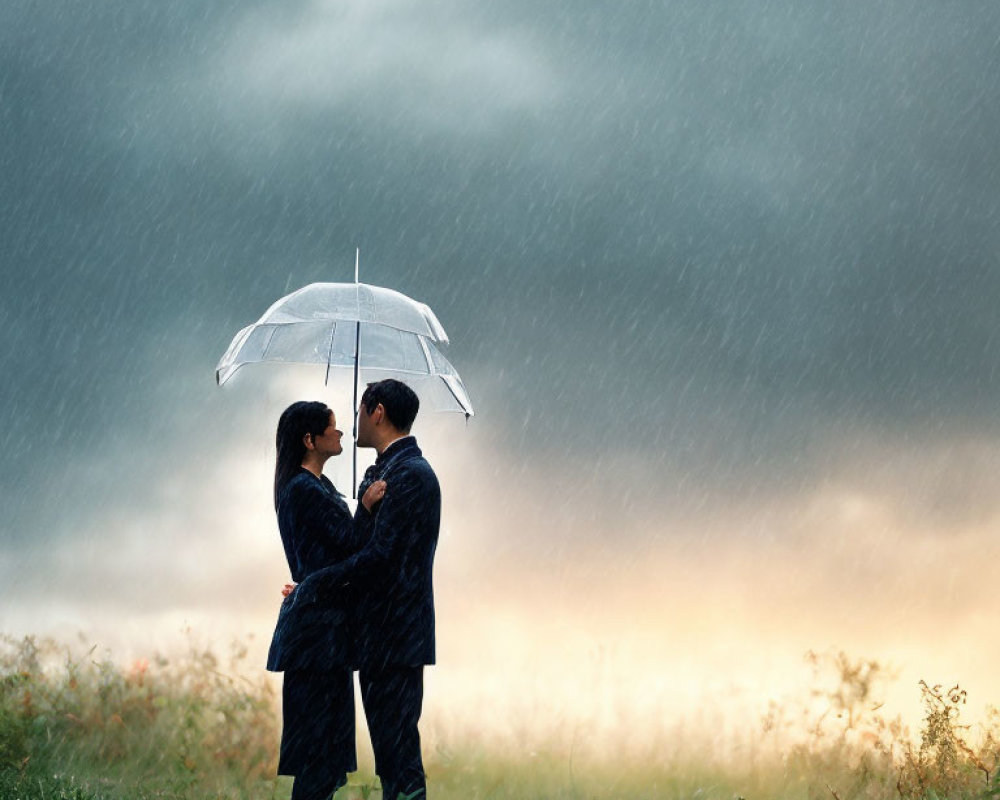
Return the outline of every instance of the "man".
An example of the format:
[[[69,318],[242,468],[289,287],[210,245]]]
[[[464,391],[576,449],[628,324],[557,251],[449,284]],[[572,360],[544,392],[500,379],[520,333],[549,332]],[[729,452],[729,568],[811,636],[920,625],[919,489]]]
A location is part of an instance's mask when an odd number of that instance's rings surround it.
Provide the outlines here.
[[[414,800],[425,797],[425,781],[418,729],[423,693],[423,666],[435,663],[435,645],[432,567],[439,531],[441,497],[437,478],[409,432],[419,407],[418,397],[406,384],[390,379],[367,385],[359,409],[357,446],[375,448],[379,456],[358,488],[361,496],[374,481],[386,481],[385,497],[368,511],[359,503],[356,520],[369,537],[362,550],[345,560],[310,575],[295,589],[301,602],[315,602],[318,592],[352,583],[359,596],[359,648],[361,693],[385,800]]]

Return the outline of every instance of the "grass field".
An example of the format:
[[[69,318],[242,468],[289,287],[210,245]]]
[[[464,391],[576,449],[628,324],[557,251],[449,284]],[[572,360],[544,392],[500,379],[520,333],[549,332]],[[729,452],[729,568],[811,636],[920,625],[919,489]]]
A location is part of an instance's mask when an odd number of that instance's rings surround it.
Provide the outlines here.
[[[707,798],[779,800],[786,798],[1000,798],[996,785],[1000,747],[1000,716],[991,710],[986,724],[975,729],[961,724],[966,698],[960,687],[919,686],[926,711],[921,730],[911,733],[899,722],[878,716],[877,688],[889,675],[879,664],[830,653],[811,657],[815,669],[835,677],[802,708],[774,707],[758,723],[726,739],[712,734],[710,725],[685,727],[667,722],[642,743],[593,741],[579,728],[538,740],[526,721],[524,736],[502,741],[466,729],[434,734],[424,752],[430,795],[438,800],[515,799]],[[225,655],[194,646],[180,656],[118,664],[111,658],[48,640],[3,638],[0,642],[0,799],[5,800],[142,800],[146,798],[242,798],[257,800],[289,797],[292,779],[274,777],[280,723],[276,696],[262,672],[259,682],[241,677],[247,650],[236,643]],[[382,798],[370,766],[355,774],[336,798]]]

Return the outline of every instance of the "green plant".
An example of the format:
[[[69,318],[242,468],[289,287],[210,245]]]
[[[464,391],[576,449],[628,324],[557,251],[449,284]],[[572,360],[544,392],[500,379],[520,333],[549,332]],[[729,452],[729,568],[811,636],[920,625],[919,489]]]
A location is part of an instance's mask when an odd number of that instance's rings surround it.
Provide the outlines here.
[[[277,740],[277,719],[270,685],[238,677],[247,648],[235,644],[224,667],[210,650],[193,645],[178,658],[139,659],[122,668],[109,657],[94,658],[94,648],[80,654],[49,640],[0,638],[0,768],[5,770],[7,784],[18,774],[18,793],[27,793],[35,782],[50,787],[45,796],[100,789],[100,797],[136,797],[139,791],[166,797],[264,797],[273,793]],[[77,784],[57,788],[58,776],[69,774]]]
[[[877,662],[833,653],[807,656],[817,676],[811,704],[800,708],[794,702],[772,703],[760,729],[739,731],[728,741],[715,731],[721,718],[709,715],[699,728],[667,720],[640,746],[589,741],[585,726],[563,726],[551,718],[542,729],[518,718],[510,741],[498,741],[463,727],[433,731],[424,761],[434,796],[440,800],[614,800],[621,798],[728,800],[738,797],[778,800],[933,800],[1000,800],[995,780],[1000,742],[1000,712],[991,709],[983,727],[975,731],[960,720],[968,699],[960,687],[920,686],[926,712],[920,732],[914,737],[899,720],[883,719],[879,697],[893,670]],[[191,640],[185,652],[118,664],[111,656],[42,639],[0,637],[0,800],[281,800],[287,797],[291,778],[275,778],[279,717],[277,701],[261,669],[259,681],[247,679],[246,647],[236,642],[224,656]],[[381,800],[377,782],[367,767],[337,793],[337,800]]]

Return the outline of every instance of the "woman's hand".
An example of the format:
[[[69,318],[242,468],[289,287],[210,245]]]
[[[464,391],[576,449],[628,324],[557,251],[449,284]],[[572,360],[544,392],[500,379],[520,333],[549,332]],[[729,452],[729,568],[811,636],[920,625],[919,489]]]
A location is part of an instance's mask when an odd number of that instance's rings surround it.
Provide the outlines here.
[[[387,485],[384,480],[379,480],[372,483],[366,491],[362,499],[362,503],[367,511],[371,511],[373,505],[383,499]]]
[[[297,584],[289,583],[285,584],[281,592],[283,597],[288,597],[296,588]]]

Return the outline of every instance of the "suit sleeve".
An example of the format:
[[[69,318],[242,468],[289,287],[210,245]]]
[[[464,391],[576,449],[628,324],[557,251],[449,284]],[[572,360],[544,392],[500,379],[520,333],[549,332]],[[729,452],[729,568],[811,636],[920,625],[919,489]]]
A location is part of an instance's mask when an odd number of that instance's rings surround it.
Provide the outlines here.
[[[329,565],[333,561],[359,548],[358,531],[346,505],[331,496],[323,489],[310,483],[294,487],[294,501],[297,505],[299,522],[295,546],[297,559],[304,571],[308,573]]]
[[[356,554],[327,568],[316,571],[303,581],[295,590],[296,602],[306,604],[315,602],[319,593],[348,583],[374,580],[384,567],[400,557],[400,553],[409,545],[413,538],[412,533],[420,514],[414,512],[425,499],[424,481],[419,474],[402,470],[390,479],[385,495],[378,510],[370,538]]]

